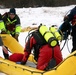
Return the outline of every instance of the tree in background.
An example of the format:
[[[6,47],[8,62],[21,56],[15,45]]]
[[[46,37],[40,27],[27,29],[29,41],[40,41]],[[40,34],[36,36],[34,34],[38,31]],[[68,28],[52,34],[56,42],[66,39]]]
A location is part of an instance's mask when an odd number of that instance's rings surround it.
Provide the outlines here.
[[[66,0],[0,0],[0,5],[3,5],[7,7],[14,7],[18,8],[27,7],[35,7],[48,6],[50,7],[51,5],[52,7],[63,6],[71,5],[74,4],[72,5],[76,4],[76,0],[68,0],[70,1]]]

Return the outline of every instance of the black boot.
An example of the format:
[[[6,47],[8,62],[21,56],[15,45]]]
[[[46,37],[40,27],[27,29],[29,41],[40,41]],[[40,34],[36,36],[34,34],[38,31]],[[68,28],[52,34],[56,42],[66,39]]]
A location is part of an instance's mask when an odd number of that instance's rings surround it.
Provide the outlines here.
[[[47,71],[55,67],[56,65],[56,61],[53,57],[48,64],[48,66],[43,70]]]

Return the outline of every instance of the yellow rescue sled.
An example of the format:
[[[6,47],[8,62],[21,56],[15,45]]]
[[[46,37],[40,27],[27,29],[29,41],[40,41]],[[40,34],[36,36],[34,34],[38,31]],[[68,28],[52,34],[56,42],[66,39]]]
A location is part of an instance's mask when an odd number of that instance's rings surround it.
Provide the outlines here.
[[[25,66],[18,64],[17,64],[14,62],[7,60],[6,60],[2,58],[0,58],[0,71],[5,73],[9,75],[76,75],[76,51],[69,56],[57,66],[54,68],[48,71],[42,71],[35,68],[31,67],[27,65],[23,65]]]
[[[4,59],[1,57],[0,58],[0,71],[5,73],[9,75],[76,75],[76,51],[71,54],[58,65],[52,69],[48,71],[43,71],[39,70],[34,67],[32,67],[28,65],[23,65],[17,64],[14,62]],[[13,53],[18,52],[23,53],[23,48],[15,39],[11,38],[11,36],[3,34],[4,35],[1,35],[4,45],[8,47],[11,51]],[[34,62],[34,60],[33,55],[30,55],[29,60],[33,62]],[[9,39],[10,40],[7,39],[8,37]],[[11,42],[13,43],[10,43]]]
[[[0,34],[0,35],[2,38],[2,40],[5,46],[9,48],[9,50],[13,53],[23,53],[24,49],[19,43],[20,42],[15,41],[17,40],[15,39],[11,36],[8,34]]]

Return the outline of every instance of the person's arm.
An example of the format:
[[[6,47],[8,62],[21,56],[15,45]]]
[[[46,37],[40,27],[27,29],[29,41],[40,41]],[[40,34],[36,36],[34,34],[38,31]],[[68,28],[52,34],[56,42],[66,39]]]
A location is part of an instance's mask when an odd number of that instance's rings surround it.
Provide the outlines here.
[[[18,37],[21,31],[21,26],[19,25],[20,26],[16,26],[15,33],[15,37],[14,37],[18,42]]]
[[[21,63],[23,65],[26,63],[29,56],[34,45],[35,43],[36,45],[36,39],[35,41],[34,37],[31,37],[26,44],[24,51],[24,55],[22,60]]]
[[[15,33],[19,35],[21,31],[21,26],[19,25],[17,25],[15,31]]]
[[[16,15],[16,19],[17,19],[16,23],[15,34],[15,38],[18,42],[18,37],[21,31],[21,25],[19,17]]]
[[[21,30],[21,26],[20,19],[16,14],[16,20],[17,18],[16,25],[15,32],[16,34],[20,34]]]
[[[2,19],[1,13],[0,15],[0,27],[1,33],[5,32],[6,31],[4,23]]]
[[[68,16],[68,20],[69,22],[73,20],[74,16],[76,13],[76,5],[70,12],[67,16]]]
[[[8,51],[4,45],[3,44],[2,49],[6,54],[8,54]]]
[[[64,34],[64,37],[67,33],[68,36],[72,27],[70,23],[72,20],[76,11],[76,7],[74,7],[70,12],[69,14],[64,17],[64,21],[61,25],[58,30],[61,35],[63,36]]]

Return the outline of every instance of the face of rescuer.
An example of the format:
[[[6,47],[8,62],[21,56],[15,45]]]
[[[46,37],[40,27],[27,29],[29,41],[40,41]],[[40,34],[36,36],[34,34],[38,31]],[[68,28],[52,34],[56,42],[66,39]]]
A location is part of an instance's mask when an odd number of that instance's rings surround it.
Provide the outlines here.
[[[9,16],[12,20],[15,16],[15,14],[11,13],[10,12]]]
[[[16,12],[15,8],[11,8],[9,12],[9,16],[12,20],[15,16],[16,14]]]

